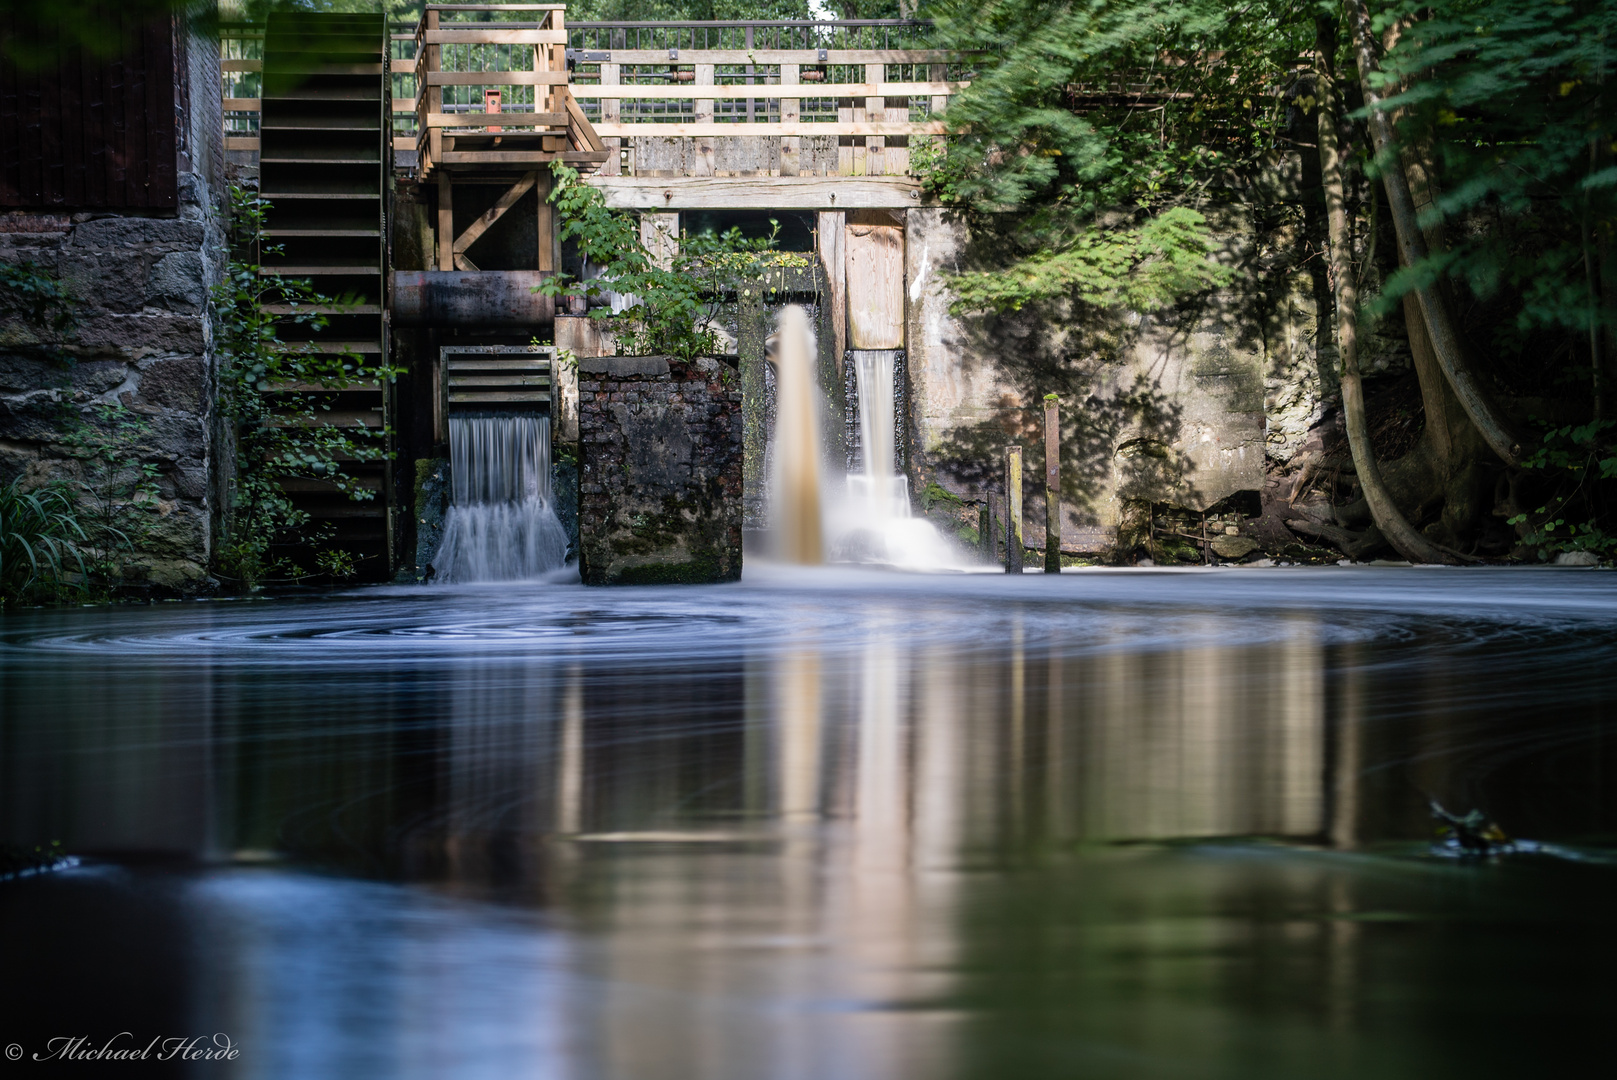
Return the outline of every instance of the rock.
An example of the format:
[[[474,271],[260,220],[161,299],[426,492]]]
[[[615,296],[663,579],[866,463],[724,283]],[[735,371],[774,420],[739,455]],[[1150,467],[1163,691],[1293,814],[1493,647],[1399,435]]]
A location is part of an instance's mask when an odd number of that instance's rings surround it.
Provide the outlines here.
[[[139,386],[139,394],[142,401],[167,408],[200,413],[203,408],[204,375],[201,358],[192,356],[165,358],[150,364],[142,373]]]
[[[152,305],[180,312],[198,312],[207,300],[207,287],[205,281],[205,268],[200,253],[193,251],[167,254],[152,267],[147,284],[148,302]]]
[[[1591,552],[1585,551],[1563,551],[1557,555],[1552,565],[1568,567],[1592,567],[1600,565],[1598,557]]]
[[[1224,559],[1241,559],[1259,549],[1261,545],[1256,541],[1248,537],[1224,535],[1212,540],[1211,545],[1212,551]]]
[[[120,217],[99,218],[76,226],[72,238],[73,246],[83,248],[113,248],[159,244],[183,246],[196,249],[201,247],[205,239],[205,229],[201,224],[173,219]]]

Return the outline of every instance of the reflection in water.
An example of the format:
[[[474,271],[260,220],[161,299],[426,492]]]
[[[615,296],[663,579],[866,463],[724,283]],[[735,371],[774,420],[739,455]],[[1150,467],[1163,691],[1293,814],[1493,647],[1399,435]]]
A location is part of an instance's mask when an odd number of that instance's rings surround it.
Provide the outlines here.
[[[17,970],[0,1005],[4,1042],[36,1030],[226,1030],[249,1051],[242,1066],[252,1076],[874,1077],[1440,1074],[1535,1062],[1544,1040],[1586,1049],[1611,1005],[1613,873],[1599,846],[1617,829],[1612,724],[1614,593],[1602,575],[1372,574],[1068,575],[1056,580],[914,579],[846,573],[709,590],[368,591],[334,601],[6,615],[0,631],[0,838],[15,844],[60,837],[75,851],[104,856],[77,871],[0,885]],[[1465,866],[1422,857],[1427,794],[1582,855]],[[1504,1019],[1473,1040],[1465,1018]]]

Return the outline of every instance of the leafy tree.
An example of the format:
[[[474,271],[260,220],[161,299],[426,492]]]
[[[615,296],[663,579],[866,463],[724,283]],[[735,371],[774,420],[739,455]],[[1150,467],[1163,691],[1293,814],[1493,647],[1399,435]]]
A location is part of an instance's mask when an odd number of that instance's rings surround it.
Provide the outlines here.
[[[615,314],[608,308],[596,307],[591,316],[612,322],[621,348],[632,354],[666,354],[685,360],[717,351],[717,320],[726,297],[761,283],[767,270],[809,266],[809,260],[801,255],[774,252],[775,236],[746,239],[736,227],[719,236],[710,232],[678,237],[677,249],[660,262],[647,250],[641,238],[639,221],[634,215],[609,209],[600,191],[581,182],[577,171],[556,161],[551,199],[557,208],[562,240],[573,240],[583,261],[598,269],[598,277],[571,282],[562,274],[548,280],[538,290],[547,295],[601,298],[611,293],[634,298],[632,304]]]
[[[993,228],[1000,256],[957,280],[963,308],[1015,309],[1034,299],[1070,296],[1096,306],[1156,307],[1227,280],[1229,271],[1211,262],[1205,208],[1228,195],[1225,185],[1275,150],[1286,107],[1275,90],[1288,77],[1301,26],[1291,3],[1264,0],[1238,8],[1212,0],[1113,0],[964,3],[957,0],[941,9],[938,44],[976,56],[971,87],[955,98],[944,118],[956,132],[941,148],[916,154],[923,183],[946,204],[962,209],[979,229]]]

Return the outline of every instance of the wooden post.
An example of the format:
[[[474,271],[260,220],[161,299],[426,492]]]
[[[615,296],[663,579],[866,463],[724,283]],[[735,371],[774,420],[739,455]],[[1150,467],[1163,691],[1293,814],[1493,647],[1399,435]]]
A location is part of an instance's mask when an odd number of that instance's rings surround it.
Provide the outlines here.
[[[1005,566],[1007,573],[1022,574],[1024,550],[1022,511],[1022,447],[1018,445],[1009,445],[1004,448],[1005,462],[1005,531],[1007,548]]]
[[[425,48],[425,73],[418,74],[418,95],[423,104],[418,110],[418,151],[436,169],[441,161],[442,130],[428,127],[428,116],[443,112],[441,86],[431,85],[428,73],[438,72],[441,67],[441,44],[427,44]],[[440,28],[440,12],[429,10],[424,13],[426,30],[435,31]],[[426,83],[426,94],[420,94],[421,83]],[[453,269],[450,264],[439,269]]]
[[[880,136],[865,136],[865,175],[883,175],[887,172],[884,161],[885,138]],[[864,119],[868,122],[877,122],[885,119],[885,97],[867,97],[865,101]],[[873,87],[884,81],[885,64],[866,64],[865,69],[865,81]]]
[[[541,165],[537,173],[535,187],[537,199],[536,218],[537,261],[535,269],[542,272],[555,270],[557,263],[556,252],[559,246],[554,225],[554,208],[549,199],[552,187],[552,176],[547,165]]]
[[[979,555],[986,564],[996,562],[997,548],[993,526],[992,493],[985,493],[984,503],[979,512]]]
[[[715,142],[712,136],[698,136],[693,139],[692,176],[713,176],[715,167]],[[693,109],[693,119],[696,124],[712,124],[715,119],[715,99],[696,99]],[[712,87],[715,83],[715,64],[695,64],[694,86]]]
[[[612,155],[599,171],[601,176],[614,176],[621,175],[621,151],[622,140],[618,138],[608,138],[603,140]],[[602,97],[601,102],[601,119],[605,124],[618,124],[621,119],[621,99]],[[620,77],[621,65],[614,63],[601,63],[599,82],[601,87],[615,87],[620,85]]]
[[[442,271],[454,269],[454,250],[453,201],[451,179],[448,171],[440,167],[437,172],[438,190],[438,224],[437,235],[438,269]]]
[[[1045,463],[1046,518],[1044,572],[1059,574],[1061,569],[1060,547],[1061,541],[1060,454],[1059,398],[1053,393],[1044,397],[1045,413]]]
[[[800,137],[788,136],[781,139],[779,175],[795,177],[800,173]],[[800,99],[792,97],[780,99],[781,122],[789,124],[800,122]],[[795,86],[800,84],[800,64],[781,64],[780,69],[780,85],[785,86]]]

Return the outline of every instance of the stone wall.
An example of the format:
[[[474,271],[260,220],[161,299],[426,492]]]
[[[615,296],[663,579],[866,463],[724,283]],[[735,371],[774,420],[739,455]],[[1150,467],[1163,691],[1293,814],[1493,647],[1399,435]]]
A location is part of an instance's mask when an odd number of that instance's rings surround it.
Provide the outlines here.
[[[740,379],[735,369],[721,359],[703,358],[689,364],[661,357],[602,357],[579,359],[580,570],[586,584],[694,583],[732,581],[741,577],[743,453]]]
[[[62,478],[95,488],[99,482],[64,442],[85,425],[97,426],[110,408],[127,410],[146,429],[127,445],[128,460],[156,466],[158,502],[149,516],[128,576],[168,590],[192,591],[206,580],[217,499],[212,404],[214,377],[208,288],[219,279],[221,238],[212,193],[193,173],[181,178],[181,213],[176,217],[18,212],[0,215],[0,261],[33,265],[41,275],[59,279],[74,299],[75,328],[61,334],[29,323],[13,304],[0,317],[0,481],[22,475],[31,486]]]

